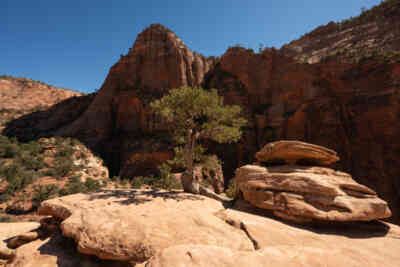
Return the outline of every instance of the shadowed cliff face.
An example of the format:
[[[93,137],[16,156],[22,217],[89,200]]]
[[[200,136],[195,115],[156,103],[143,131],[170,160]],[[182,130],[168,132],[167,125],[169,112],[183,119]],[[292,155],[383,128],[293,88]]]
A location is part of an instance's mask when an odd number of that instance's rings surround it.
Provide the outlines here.
[[[122,56],[118,63],[112,67],[105,81],[94,100],[85,113],[73,123],[59,130],[56,134],[74,136],[78,136],[91,146],[97,148],[104,156],[111,168],[111,173],[116,175],[129,176],[136,174],[146,175],[155,170],[154,162],[158,163],[167,157],[164,153],[160,159],[158,151],[172,149],[169,140],[161,140],[152,134],[157,131],[166,130],[166,125],[155,118],[151,113],[148,106],[149,102],[160,97],[170,88],[185,86],[199,86],[206,72],[210,69],[211,63],[202,56],[189,50],[175,34],[160,24],[154,24],[139,34],[133,46],[127,56]],[[144,153],[148,153],[142,158],[136,153]],[[130,167],[125,165],[129,162]],[[133,169],[141,172],[129,170]],[[118,172],[123,169],[123,173]]]
[[[400,174],[398,159],[400,155],[400,129],[396,126],[400,119],[400,99],[399,94],[400,64],[369,60],[356,64],[336,63],[300,64],[289,58],[283,56],[281,52],[274,50],[266,50],[259,55],[243,48],[231,48],[223,55],[215,68],[207,74],[205,88],[222,88],[226,103],[242,105],[248,117],[249,124],[241,144],[237,146],[236,151],[226,154],[227,148],[216,148],[216,152],[224,159],[226,173],[252,160],[248,155],[254,155],[265,143],[281,139],[300,140],[325,146],[335,150],[341,158],[337,168],[351,173],[358,182],[374,188],[380,196],[390,203],[393,214],[393,221],[400,222],[400,184],[397,178]]]
[[[85,112],[73,122],[55,127],[55,134],[77,137],[101,154],[109,167],[111,175],[130,177],[154,173],[158,164],[172,157],[172,142],[166,133],[168,125],[151,114],[148,103],[166,93],[169,88],[201,85],[207,88],[216,88],[224,95],[226,104],[240,104],[249,123],[239,144],[231,145],[221,145],[209,144],[210,151],[219,155],[223,160],[225,177],[229,179],[237,167],[253,161],[252,157],[265,143],[282,139],[299,140],[324,146],[336,150],[341,159],[336,167],[352,174],[355,180],[374,189],[380,197],[389,202],[393,215],[392,221],[400,223],[400,171],[399,167],[400,149],[399,135],[400,105],[399,91],[400,81],[400,64],[382,57],[377,60],[370,58],[358,63],[342,63],[333,60],[315,64],[299,64],[283,52],[268,48],[258,54],[240,47],[229,49],[216,63],[190,51],[177,36],[161,25],[152,25],[140,34],[127,56],[122,56],[119,62],[112,67],[103,85]]]

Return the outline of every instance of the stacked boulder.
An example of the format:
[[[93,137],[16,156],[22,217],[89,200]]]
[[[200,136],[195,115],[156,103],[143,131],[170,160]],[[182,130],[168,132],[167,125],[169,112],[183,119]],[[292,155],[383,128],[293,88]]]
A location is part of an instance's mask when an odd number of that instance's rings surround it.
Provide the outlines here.
[[[391,217],[391,212],[386,202],[380,199],[374,191],[369,188],[354,181],[349,174],[325,167],[339,160],[335,151],[319,146],[297,141],[279,141],[265,145],[255,156],[258,161],[257,165],[247,165],[237,169],[235,180],[237,187],[237,195],[256,207],[272,211],[274,215],[289,221],[300,223],[307,223],[317,221],[335,221],[339,222],[358,221],[368,221]]]

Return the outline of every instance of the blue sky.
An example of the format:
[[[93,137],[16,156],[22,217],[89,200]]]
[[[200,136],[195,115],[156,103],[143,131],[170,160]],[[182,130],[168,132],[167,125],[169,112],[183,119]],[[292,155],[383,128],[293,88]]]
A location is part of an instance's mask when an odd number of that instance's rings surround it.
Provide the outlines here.
[[[333,21],[339,21],[359,14],[362,7],[367,8],[379,4],[380,0],[305,0],[301,1],[289,0],[177,0],[164,1],[146,0],[141,1],[127,0],[70,0],[66,1],[48,0],[0,0],[0,74],[29,78],[42,81],[58,87],[68,88],[85,92],[91,92],[102,85],[110,67],[118,61],[121,54],[126,54],[140,32],[152,23],[161,23],[176,33],[188,47],[207,56],[219,56],[231,45],[239,44],[256,49],[261,43],[268,47],[274,46],[278,48],[320,25]]]

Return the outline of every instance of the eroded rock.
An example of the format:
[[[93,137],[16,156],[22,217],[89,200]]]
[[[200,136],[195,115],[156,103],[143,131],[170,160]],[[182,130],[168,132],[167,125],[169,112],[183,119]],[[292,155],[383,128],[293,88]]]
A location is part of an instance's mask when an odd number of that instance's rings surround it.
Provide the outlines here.
[[[235,227],[245,229],[248,235],[259,248],[255,251],[237,251],[222,247],[203,245],[184,245],[172,246],[159,252],[145,264],[139,266],[154,267],[181,266],[222,267],[245,267],[249,266],[260,267],[268,266],[275,267],[322,266],[326,267],[349,266],[354,267],[365,266],[369,267],[382,266],[396,267],[400,258],[396,250],[399,245],[400,230],[397,226],[380,222],[372,223],[353,223],[349,225],[336,225],[332,227],[310,228],[299,228],[267,217],[240,211],[236,209],[228,209],[216,214],[221,218]]]
[[[77,244],[77,248],[80,253],[94,255],[102,259],[107,259],[138,262],[143,262],[165,248],[178,244],[210,245],[230,248],[234,250],[242,250],[251,251],[255,248],[242,230],[233,228],[213,214],[225,208],[222,203],[205,197],[183,193],[179,191],[174,192],[127,190],[117,190],[93,194],[80,194],[44,201],[39,209],[39,213],[43,215],[51,215],[62,219],[61,228],[64,236],[73,238]]]
[[[380,199],[374,191],[365,186],[356,183],[349,174],[322,167],[310,167],[291,165],[268,167],[264,167],[251,165],[247,165],[238,169],[235,177],[237,185],[237,189],[243,198],[255,206],[263,209],[270,210],[277,216],[290,221],[301,222],[309,222],[314,220],[331,221],[368,221],[378,219],[387,218],[391,216],[391,212],[386,202]]]
[[[38,228],[41,225],[38,223],[30,222],[28,223],[0,223],[0,266],[6,262],[4,261],[10,261],[14,259],[16,254],[15,251],[7,247],[7,241],[11,238],[16,236],[33,230]]]
[[[329,165],[339,160],[336,152],[321,146],[316,145],[298,141],[276,141],[278,142],[267,143],[255,156],[257,161],[261,162],[272,163],[276,162],[290,164],[297,164],[301,165],[301,163],[308,164],[324,166]]]

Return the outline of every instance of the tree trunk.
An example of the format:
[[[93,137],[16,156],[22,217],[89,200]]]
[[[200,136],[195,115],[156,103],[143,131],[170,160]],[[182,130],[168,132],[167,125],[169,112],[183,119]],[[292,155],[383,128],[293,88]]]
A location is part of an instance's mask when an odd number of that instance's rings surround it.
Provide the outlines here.
[[[200,193],[199,186],[199,182],[195,180],[194,174],[193,157],[193,150],[195,142],[195,136],[193,135],[193,131],[192,129],[188,129],[186,135],[186,141],[184,149],[185,153],[185,160],[187,169],[182,177],[182,184],[184,191],[189,193],[198,194]]]

